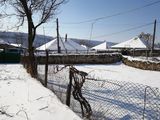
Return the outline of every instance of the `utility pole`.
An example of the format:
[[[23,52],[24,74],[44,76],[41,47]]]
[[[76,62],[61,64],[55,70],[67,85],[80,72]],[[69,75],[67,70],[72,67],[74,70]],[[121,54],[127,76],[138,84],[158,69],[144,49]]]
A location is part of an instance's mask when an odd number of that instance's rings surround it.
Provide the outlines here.
[[[67,42],[67,33],[65,36],[65,42]]]
[[[67,42],[67,33],[65,36],[65,42]],[[67,53],[67,49],[65,49],[66,54]]]
[[[46,49],[46,44],[47,42],[45,38],[45,34],[44,25],[43,27],[43,33],[45,44],[45,51]]]
[[[61,53],[60,47],[59,44],[59,25],[58,18],[56,19],[57,29],[57,52],[60,53]]]
[[[90,36],[90,40],[91,40],[93,32],[93,27],[95,23],[95,22],[96,21],[92,22],[91,27]]]
[[[98,20],[99,19],[95,20],[91,23],[91,29],[90,34],[89,43],[90,45],[90,42],[92,38],[93,31],[94,25]],[[88,51],[89,53],[89,45],[88,47],[87,53]]]
[[[154,45],[155,40],[156,28],[156,20],[155,18],[154,24],[154,28],[153,35],[152,44],[151,51],[153,57]]]

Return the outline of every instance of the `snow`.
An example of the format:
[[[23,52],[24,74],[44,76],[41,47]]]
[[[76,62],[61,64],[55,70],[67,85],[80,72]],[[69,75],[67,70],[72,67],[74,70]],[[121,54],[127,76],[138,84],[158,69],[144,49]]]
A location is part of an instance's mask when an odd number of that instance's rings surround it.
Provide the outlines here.
[[[22,47],[22,44],[18,44],[12,43],[10,45],[17,47]]]
[[[61,48],[61,50],[65,51],[65,50],[69,51],[68,50],[72,51],[81,50],[79,51],[84,50],[86,50],[86,48],[69,39],[66,41],[65,40],[64,38],[60,39],[59,44],[59,45]],[[52,50],[57,50],[57,39],[55,39],[37,48],[37,50],[47,50],[45,49]]]
[[[115,63],[117,64],[101,65],[76,65],[76,69],[84,71],[88,73],[88,78],[95,78],[95,81],[87,79],[86,80],[83,87],[83,94],[84,96],[89,102],[93,111],[93,117],[96,119],[101,120],[138,120],[142,119],[147,120],[159,120],[160,118],[159,114],[160,112],[159,107],[160,109],[160,77],[159,79],[160,72],[146,70],[142,70],[124,65],[123,63]],[[144,101],[146,101],[146,106],[144,111],[144,105],[145,105]],[[144,98],[144,97],[146,93],[146,98]],[[143,113],[145,117],[143,119]],[[95,116],[99,116],[98,118]]]
[[[132,60],[137,61],[149,62],[154,63],[160,63],[160,57],[146,57],[140,56],[138,57],[126,56],[123,55],[123,57],[129,59],[127,60],[134,61]]]
[[[138,37],[135,37],[127,41],[120,43],[116,45],[112,46],[112,48],[135,48],[146,49],[147,47],[147,46],[144,41],[144,40]]]
[[[159,88],[160,90],[160,79],[159,74],[160,76],[160,72],[156,71],[143,70],[127,66],[122,63],[115,63],[117,64],[101,65],[77,65],[76,67],[77,69],[82,70],[88,73],[89,73],[90,76],[94,76],[95,78],[106,79],[119,81],[123,81],[137,83],[149,86]]]
[[[143,101],[144,103],[144,89],[145,85],[160,89],[160,77],[159,79],[160,72],[155,71],[143,70],[127,66],[120,62],[115,64],[99,65],[88,65],[86,64],[74,66],[79,70],[84,71],[88,73],[90,78],[96,78],[102,81],[91,81],[89,80],[84,83],[83,92],[86,98],[91,105],[93,112],[97,112],[97,114],[101,112],[105,115],[107,120],[110,119],[125,119],[129,115],[128,119],[137,119],[142,117],[142,111],[144,106]],[[0,120],[62,120],[79,120],[80,118],[71,111],[67,106],[63,105],[51,91],[45,88],[36,80],[30,77],[26,72],[22,65],[16,64],[14,65],[0,64]],[[151,94],[147,95],[147,101],[159,104],[159,98],[155,99],[155,97]],[[146,109],[146,115],[152,117],[152,112],[154,112],[156,108],[151,110],[148,106]],[[53,79],[52,83],[63,83],[67,86],[64,81],[69,81],[66,78],[61,81]],[[122,87],[117,86],[109,82],[118,83],[115,81],[119,81],[119,83]],[[65,77],[65,73],[68,77],[68,73],[65,72],[61,77],[59,72],[58,78]],[[106,83],[104,84],[103,80],[106,80]],[[148,117],[149,120],[153,118]],[[76,110],[80,109],[79,106]],[[157,104],[151,104],[152,106]],[[150,103],[147,104],[150,105]],[[78,106],[78,104],[75,105]]]
[[[17,48],[27,48],[25,47],[21,44],[11,43],[9,44]]]
[[[6,65],[8,64],[0,64],[0,120],[79,120],[81,119],[66,106],[61,103],[57,98],[55,94],[46,88],[42,86],[40,82],[39,82],[35,79],[31,78],[29,74],[28,75],[22,65],[18,64],[10,65],[12,64]]]

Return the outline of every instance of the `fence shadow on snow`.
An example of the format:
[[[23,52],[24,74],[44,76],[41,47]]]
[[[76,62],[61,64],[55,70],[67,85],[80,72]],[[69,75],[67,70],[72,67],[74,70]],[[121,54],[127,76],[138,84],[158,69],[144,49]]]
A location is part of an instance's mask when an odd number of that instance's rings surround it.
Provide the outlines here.
[[[89,103],[91,107],[92,111],[92,115],[87,119],[96,120],[149,120],[160,120],[160,93],[158,89],[143,85],[139,84],[124,82],[117,81],[113,80],[104,80],[98,79],[93,77],[88,74],[85,78],[82,89],[81,91],[83,96]],[[48,76],[47,87],[49,88],[53,91],[64,104],[66,104],[67,92],[68,87],[70,79],[70,68],[63,65],[48,65],[48,73],[47,78]],[[70,104],[70,108],[76,113],[80,116],[86,119],[84,115],[83,117],[81,106],[79,102],[71,95]],[[45,75],[45,65],[38,65],[38,76],[42,83],[44,83]],[[72,94],[74,85],[72,82]]]

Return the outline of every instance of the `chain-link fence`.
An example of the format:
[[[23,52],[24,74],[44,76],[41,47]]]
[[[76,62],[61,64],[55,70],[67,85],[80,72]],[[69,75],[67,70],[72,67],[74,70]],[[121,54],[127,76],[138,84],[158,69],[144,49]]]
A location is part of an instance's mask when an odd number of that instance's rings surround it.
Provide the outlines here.
[[[88,75],[86,78],[82,88],[82,94],[84,98],[88,101],[91,107],[92,111],[92,116],[89,118],[92,120],[160,120],[160,93],[158,89],[149,87],[144,85],[126,82],[122,82],[113,80],[104,80],[95,78],[92,76]],[[47,85],[58,97],[63,103],[66,103],[67,92],[67,88],[70,80],[69,77],[69,67],[65,67],[64,65],[48,65],[48,80]],[[70,106],[72,110],[82,117],[82,111],[80,103],[71,95]],[[44,82],[45,75],[44,70],[45,72],[45,66],[43,65],[38,65],[38,75],[40,79]],[[73,80],[72,87],[72,92],[73,90],[74,82]]]
[[[93,112],[93,119],[106,120],[126,120],[130,119],[139,120],[143,119],[154,120],[160,120],[159,115],[160,117],[160,95],[158,90],[150,87],[146,91],[147,86],[142,85],[138,84],[123,82],[114,81],[110,80],[98,80],[94,81],[86,81],[84,85],[84,91],[85,97],[87,97],[92,108]]]

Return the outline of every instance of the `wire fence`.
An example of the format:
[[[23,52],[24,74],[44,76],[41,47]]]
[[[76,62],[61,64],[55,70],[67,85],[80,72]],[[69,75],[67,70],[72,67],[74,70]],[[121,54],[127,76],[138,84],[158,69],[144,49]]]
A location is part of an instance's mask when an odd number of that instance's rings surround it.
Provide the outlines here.
[[[160,93],[158,89],[156,88],[151,88],[151,87],[140,84],[131,83],[127,82],[123,82],[112,80],[103,80],[99,78],[95,78],[95,77],[88,74],[85,79],[85,81],[81,90],[83,97],[87,100],[91,107],[92,111],[92,115],[88,119],[95,120],[117,120],[115,119],[122,120],[160,120]],[[48,78],[47,85],[58,97],[64,104],[66,104],[67,92],[68,87],[70,79],[69,77],[70,75],[70,68],[63,65],[48,65]],[[81,105],[79,101],[75,100],[75,97],[73,96],[75,83],[72,80],[72,93],[70,101],[70,108],[81,117],[83,117],[83,119],[87,119],[82,113],[82,109]],[[45,73],[45,65],[38,65],[38,76],[42,83],[44,83]],[[77,80],[81,80],[79,79],[77,78]]]

